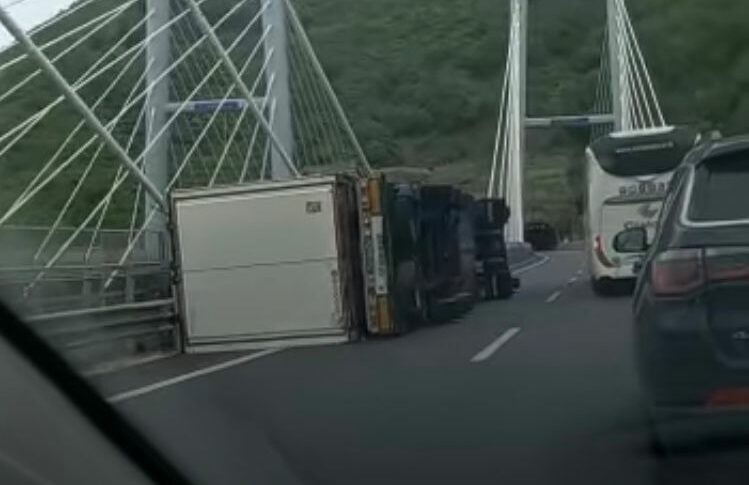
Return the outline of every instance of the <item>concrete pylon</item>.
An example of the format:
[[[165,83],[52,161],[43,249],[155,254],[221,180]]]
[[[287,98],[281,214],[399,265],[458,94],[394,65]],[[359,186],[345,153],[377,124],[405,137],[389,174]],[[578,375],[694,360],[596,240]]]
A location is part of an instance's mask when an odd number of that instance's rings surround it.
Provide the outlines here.
[[[506,227],[506,238],[508,242],[524,242],[524,196],[523,192],[525,151],[525,127],[527,98],[526,83],[527,61],[527,40],[528,0],[512,0],[510,18],[511,32],[510,38],[512,43],[508,51],[510,55],[508,88],[507,119],[507,129],[505,134],[508,138],[507,157],[507,187],[505,195],[510,211],[510,218]]]
[[[146,99],[146,146],[151,146],[144,159],[144,172],[163,195],[171,177],[171,164],[169,159],[170,129],[158,136],[168,121],[168,112],[170,81],[168,75],[157,81],[168,68],[171,61],[170,42],[170,28],[163,28],[170,21],[171,15],[170,2],[162,0],[146,0],[146,11],[152,11],[146,22],[146,35],[149,40],[146,46],[146,85],[150,86]],[[144,214],[148,217],[152,210],[156,211],[144,237],[145,248],[148,259],[155,261],[163,259],[163,242],[166,236],[167,222],[165,212],[156,207],[150,197],[145,197]]]

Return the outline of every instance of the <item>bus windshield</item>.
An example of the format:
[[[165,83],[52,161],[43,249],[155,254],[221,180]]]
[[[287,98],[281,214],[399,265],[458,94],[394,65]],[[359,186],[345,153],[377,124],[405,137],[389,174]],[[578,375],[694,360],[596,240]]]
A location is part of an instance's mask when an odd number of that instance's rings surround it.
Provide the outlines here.
[[[674,170],[681,162],[688,151],[694,147],[697,135],[694,130],[683,127],[674,127],[657,131],[649,131],[615,134],[598,139],[591,146],[602,169],[612,175],[622,177],[629,177],[664,173]]]

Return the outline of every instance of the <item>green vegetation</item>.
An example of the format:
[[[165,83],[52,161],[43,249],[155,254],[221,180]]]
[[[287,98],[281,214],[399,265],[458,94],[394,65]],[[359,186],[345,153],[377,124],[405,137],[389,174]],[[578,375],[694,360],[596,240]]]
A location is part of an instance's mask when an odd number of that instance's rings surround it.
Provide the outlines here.
[[[436,166],[437,180],[449,180],[480,191],[487,176],[506,45],[507,1],[487,0],[386,0],[352,3],[347,0],[316,0],[299,3],[308,31],[372,160],[379,165]],[[749,33],[744,24],[749,15],[749,3],[726,0],[707,2],[700,0],[628,0],[628,4],[667,119],[672,123],[686,123],[731,134],[749,131],[749,96],[744,95],[749,84]],[[531,0],[528,89],[530,115],[581,113],[592,110],[605,17],[605,0]],[[587,131],[553,132],[530,132],[526,180],[529,216],[551,220],[565,229],[574,223],[580,188],[582,150],[589,138]]]
[[[309,0],[297,3],[307,31],[372,162],[379,167],[406,165],[433,169],[435,180],[456,183],[480,193],[488,175],[506,46],[507,0],[381,0],[375,1]],[[743,96],[749,85],[749,31],[744,24],[749,15],[749,3],[732,0],[629,0],[628,4],[667,119],[673,123],[688,123],[730,134],[749,130],[749,96]],[[531,0],[529,64],[529,111],[531,115],[580,113],[589,111],[593,105],[605,15],[603,0]],[[529,217],[548,219],[566,229],[575,224],[583,148],[590,134],[583,131],[529,132],[529,156],[526,178]],[[28,181],[34,164],[15,163],[10,170],[3,166],[0,178],[0,207],[7,207],[6,189]],[[0,114],[0,129],[18,121],[18,114],[42,105],[48,98],[22,99]],[[68,69],[81,71],[107,44],[103,40],[69,61]],[[55,139],[40,133],[33,142],[20,147],[27,159],[38,159],[47,140]],[[68,193],[77,178],[75,172],[60,182],[60,193]],[[60,206],[59,198],[49,197],[40,211]],[[106,35],[115,38],[123,33],[111,28]],[[40,81],[38,92],[52,92]],[[0,77],[1,88],[9,79]],[[86,197],[96,201],[97,193]]]

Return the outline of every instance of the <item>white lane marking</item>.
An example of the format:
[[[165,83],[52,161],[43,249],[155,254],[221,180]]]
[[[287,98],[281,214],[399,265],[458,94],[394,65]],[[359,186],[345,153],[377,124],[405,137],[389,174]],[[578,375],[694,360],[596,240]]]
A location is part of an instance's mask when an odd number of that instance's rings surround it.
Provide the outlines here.
[[[561,291],[557,291],[547,298],[546,303],[552,303],[556,301],[561,295],[562,294]]]
[[[518,327],[514,327],[507,330],[494,341],[474,356],[471,360],[472,363],[478,363],[488,359],[500,348],[515,336],[521,329]]]
[[[230,360],[225,362],[191,372],[168,379],[146,386],[117,394],[106,399],[110,402],[116,403],[137,397],[168,387],[199,377],[246,363],[284,350],[284,348],[271,348],[249,355]]]
[[[544,255],[541,260],[526,267],[522,267],[521,269],[515,270],[511,270],[513,275],[519,275],[528,272],[541,266],[547,263],[550,259],[550,257]]]
[[[578,275],[576,276],[580,276],[582,275],[584,270],[583,269],[579,269],[576,274]]]
[[[578,277],[576,276],[572,277],[568,280],[568,285],[571,285],[577,282],[578,281]]]

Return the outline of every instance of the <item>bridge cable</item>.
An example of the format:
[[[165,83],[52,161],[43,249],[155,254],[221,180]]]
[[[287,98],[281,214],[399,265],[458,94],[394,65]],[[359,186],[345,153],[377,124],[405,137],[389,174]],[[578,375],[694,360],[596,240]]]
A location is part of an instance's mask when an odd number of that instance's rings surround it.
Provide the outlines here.
[[[23,193],[19,196],[6,213],[0,220],[0,226],[6,221],[52,180],[91,144],[96,140],[97,136],[91,138],[62,164],[43,182],[38,186],[32,188],[60,155],[75,134],[71,133],[42,171],[38,173]],[[127,49],[113,60],[97,71],[91,74],[96,69],[107,59],[107,54],[101,57],[71,86],[75,89],[80,89],[95,79],[128,56],[134,56],[145,50],[148,41],[163,32],[167,26],[172,24],[184,16],[188,11],[184,11],[180,15],[158,29],[143,41]],[[110,130],[128,110],[143,98],[152,87],[159,82],[189,56],[197,46],[197,43],[176,60],[141,93],[123,106],[119,114],[104,127]],[[57,105],[64,101],[64,97],[60,96],[52,103],[39,112],[41,115],[39,119]],[[123,36],[123,38],[110,48],[108,52],[114,52],[128,36]],[[218,22],[226,21],[226,17]],[[150,145],[144,152],[149,151]],[[201,3],[207,0],[200,0]]]
[[[222,167],[231,143],[227,143],[209,181],[208,186],[212,187]],[[257,44],[250,53],[244,63],[239,69],[239,74],[244,74],[250,66],[259,52],[263,42],[258,42]],[[250,87],[250,93],[254,96],[269,64],[269,57],[264,63],[263,68],[257,75],[254,81]],[[233,82],[224,94],[224,102],[228,97],[235,90],[236,86]],[[240,122],[236,122],[233,131],[235,134]],[[266,37],[262,37],[263,41]],[[265,98],[267,98],[267,93]]]
[[[118,6],[91,19],[75,27],[48,41],[43,44],[39,45],[39,49],[43,52],[65,40],[90,27],[105,18],[120,10],[121,6]],[[0,72],[20,63],[28,58],[28,54],[22,53],[0,65]],[[6,50],[4,49],[0,50],[0,55]],[[33,30],[29,34],[31,37]]]
[[[289,20],[311,62],[313,68],[321,82],[325,90],[352,145],[359,161],[358,167],[363,175],[370,175],[373,173],[367,157],[362,148],[336,93],[331,84],[315,52],[297,13],[290,0],[284,0]]]
[[[499,182],[495,180],[497,175],[497,166],[500,161],[500,143],[503,139],[505,110],[508,93],[509,74],[510,62],[511,62],[509,48],[508,50],[504,75],[500,96],[500,101],[497,125],[490,177],[487,193],[488,198],[495,196],[495,185],[498,187]]]
[[[113,186],[105,197],[100,202],[89,214],[85,219],[83,223],[79,225],[71,236],[63,243],[58,251],[46,265],[42,271],[32,281],[26,288],[25,294],[27,294],[34,285],[45,274],[43,273],[55,264],[70,246],[75,238],[77,238],[83,229],[111,198],[127,177],[126,175],[115,180]],[[116,125],[119,119],[128,110],[126,102],[126,107],[107,125]],[[73,155],[78,155],[94,141],[97,137],[94,137]],[[147,147],[135,163],[139,163],[144,160],[144,156],[149,147]],[[149,220],[153,218],[157,208],[155,206],[150,216],[149,214]],[[211,123],[209,123],[203,131],[202,135],[204,136]],[[33,192],[37,193],[43,183],[36,187]],[[186,158],[182,165],[187,162],[188,158]],[[55,171],[59,173],[60,167]],[[237,40],[241,39],[241,33]],[[235,42],[232,47],[236,46],[236,40]],[[221,66],[218,62],[216,67]],[[179,114],[180,108],[175,115]],[[172,184],[175,180],[176,179],[172,179]],[[208,76],[213,74],[209,72]],[[181,108],[184,108],[184,102]],[[171,121],[175,120],[173,116]],[[197,88],[193,93],[197,92]]]
[[[313,75],[302,60],[301,55],[296,49],[290,48],[291,65],[297,68],[291,72],[296,72],[301,90],[298,96],[302,99],[307,99],[309,108],[305,110],[309,116],[309,122],[318,128],[320,137],[317,141],[322,142],[317,147],[317,158],[324,158],[324,152],[323,147],[327,146],[327,151],[332,162],[336,158],[333,149],[333,140],[335,136],[331,130],[330,124],[326,122],[324,116],[318,116],[323,114],[323,102],[320,97],[319,92],[314,89]]]
[[[76,183],[68,198],[59,211],[55,220],[32,258],[35,263],[38,260],[62,221],[66,215],[84,184],[105,146],[104,142],[100,142],[94,153],[91,157],[83,172],[77,178]],[[96,103],[91,106],[92,110],[108,96],[119,83],[132,66],[134,61],[139,57],[134,56],[129,63],[124,66],[118,74],[109,84],[99,97]],[[132,87],[128,95],[128,99],[131,99],[137,91],[139,84],[145,80],[146,71],[144,70],[137,82]],[[129,152],[128,147],[125,147],[126,152]]]
[[[622,42],[624,53],[628,86],[628,91],[633,100],[633,111],[634,119],[636,124],[635,128],[642,129],[648,127],[643,110],[643,104],[649,108],[648,103],[639,75],[639,69],[632,53],[631,42],[631,38],[624,24],[624,18],[627,14],[623,8],[623,2],[619,0],[617,2],[618,11],[617,20],[620,32],[622,33],[624,42]]]
[[[78,12],[92,3],[103,0],[80,0],[80,1],[73,3],[69,8],[62,11],[55,16],[34,27],[26,33],[31,37],[72,15]],[[0,48],[0,56],[15,46],[13,43],[3,48]],[[17,57],[24,59],[28,57],[25,53]],[[14,63],[18,62],[15,57],[8,62]],[[49,47],[45,45],[41,47],[43,48]],[[50,42],[57,40],[53,39]]]
[[[648,127],[655,127],[655,122],[646,90],[642,80],[641,70],[647,72],[646,66],[639,65],[632,48],[633,43],[637,41],[633,31],[631,32],[624,27],[624,22],[629,20],[627,10],[622,10],[623,19],[621,28],[623,28],[627,37],[626,47],[629,63],[634,66],[635,79],[647,117]],[[624,7],[623,2],[620,2],[623,9]]]
[[[239,91],[249,104],[252,112],[260,122],[267,134],[271,139],[273,143],[273,147],[279,155],[292,175],[299,176],[299,172],[278,138],[273,131],[272,127],[264,117],[255,104],[249,89],[241,78],[234,63],[229,56],[228,51],[224,48],[215,31],[215,26],[212,26],[195,0],[185,0],[190,7],[202,31],[207,35],[209,40],[218,54],[221,61],[225,68],[230,72],[232,77],[239,88]]]
[[[630,32],[634,42],[635,51],[640,63],[643,67],[644,72],[649,91],[653,102],[660,126],[665,126],[666,124],[656,92],[644,57],[640,48],[639,42],[636,35],[628,13],[625,17],[625,25],[628,31]],[[619,0],[625,13],[627,12],[627,8],[623,1]]]
[[[246,181],[249,168],[249,163],[253,154],[258,137],[260,133],[260,124],[256,122],[249,142],[245,157],[243,161],[239,177],[239,182],[241,183]],[[261,108],[264,113],[270,106],[271,112],[268,116],[269,120],[275,120],[275,103],[272,102],[270,94],[276,80],[275,73],[272,73],[269,80],[266,83],[266,94]],[[260,180],[264,180],[264,173],[261,166],[256,165],[257,173],[257,178]],[[268,55],[268,60],[271,58]]]

